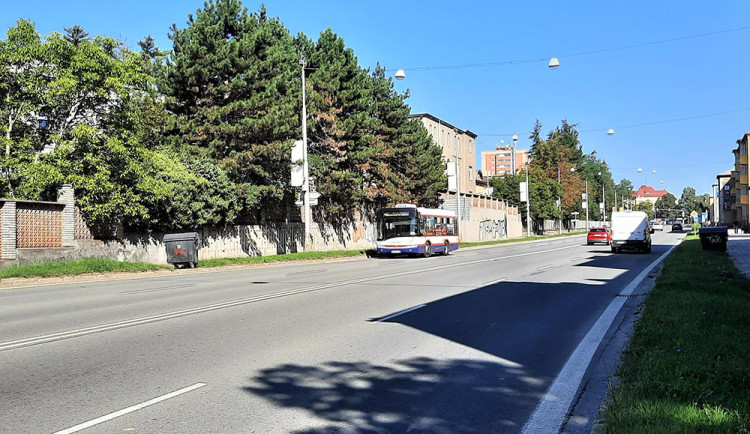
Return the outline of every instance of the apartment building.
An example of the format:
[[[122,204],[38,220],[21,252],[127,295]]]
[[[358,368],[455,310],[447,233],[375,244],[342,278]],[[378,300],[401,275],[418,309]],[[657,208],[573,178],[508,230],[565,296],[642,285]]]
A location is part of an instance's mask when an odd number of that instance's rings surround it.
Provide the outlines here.
[[[737,140],[737,148],[733,150],[735,161],[735,166],[731,173],[731,177],[729,181],[732,201],[732,211],[735,219],[731,222],[737,221],[741,227],[745,227],[748,223],[748,205],[750,202],[748,198],[748,142],[750,139],[750,131]]]
[[[483,174],[488,177],[499,176],[514,173],[518,173],[521,168],[523,168],[529,159],[529,150],[517,150],[515,146],[497,146],[495,150],[481,152],[481,169]]]
[[[730,182],[733,171],[729,170],[725,172],[717,175],[717,183],[713,185],[713,195],[711,199],[711,212],[710,221],[719,225],[732,226],[735,219],[734,213],[732,210],[732,183]]]
[[[477,135],[469,130],[463,130],[451,124],[428,113],[413,114],[409,117],[420,119],[427,130],[434,144],[441,147],[444,161],[449,165],[455,165],[458,158],[459,188],[462,194],[471,193],[477,193],[476,181],[477,177],[476,158],[476,139]]]

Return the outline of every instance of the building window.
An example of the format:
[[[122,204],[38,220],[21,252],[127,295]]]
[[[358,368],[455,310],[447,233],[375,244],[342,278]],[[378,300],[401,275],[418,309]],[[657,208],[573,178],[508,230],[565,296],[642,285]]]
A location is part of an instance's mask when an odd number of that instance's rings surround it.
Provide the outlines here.
[[[469,180],[473,180],[473,167],[471,166],[469,166]]]

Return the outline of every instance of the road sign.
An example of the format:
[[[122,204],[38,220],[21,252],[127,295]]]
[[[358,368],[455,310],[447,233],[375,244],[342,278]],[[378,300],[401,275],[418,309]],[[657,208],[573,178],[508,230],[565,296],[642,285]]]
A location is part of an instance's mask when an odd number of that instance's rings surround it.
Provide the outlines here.
[[[698,216],[698,213],[696,211],[692,211],[690,215],[690,216],[694,218]]]
[[[520,195],[520,201],[523,202],[527,202],[528,200],[528,192],[527,183],[525,182],[521,182],[519,183]]]

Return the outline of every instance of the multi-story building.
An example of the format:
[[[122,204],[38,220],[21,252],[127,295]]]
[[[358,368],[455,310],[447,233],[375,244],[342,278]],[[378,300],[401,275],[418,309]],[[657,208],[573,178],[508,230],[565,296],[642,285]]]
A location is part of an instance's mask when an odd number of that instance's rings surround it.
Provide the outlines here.
[[[495,150],[489,151],[483,151],[481,154],[481,165],[483,174],[490,177],[495,176],[502,176],[507,174],[516,173],[528,163],[529,154],[529,150],[520,150],[513,146],[497,146]]]
[[[731,181],[732,171],[730,170],[717,175],[717,183],[713,185],[714,189],[711,206],[711,214],[710,218],[711,222],[721,225],[731,226],[735,220],[734,214],[732,210],[732,186]]]
[[[737,148],[733,150],[735,158],[735,167],[731,174],[731,178],[729,182],[732,186],[730,188],[732,192],[732,210],[734,213],[734,219],[741,227],[745,227],[748,223],[748,205],[750,202],[748,198],[748,142],[750,139],[750,131],[741,138],[737,140]]]
[[[431,137],[434,144],[441,147],[444,161],[450,166],[455,164],[458,158],[459,188],[462,193],[477,193],[476,180],[477,175],[476,162],[476,139],[477,135],[469,130],[463,130],[428,113],[412,114],[411,118],[419,118]]]

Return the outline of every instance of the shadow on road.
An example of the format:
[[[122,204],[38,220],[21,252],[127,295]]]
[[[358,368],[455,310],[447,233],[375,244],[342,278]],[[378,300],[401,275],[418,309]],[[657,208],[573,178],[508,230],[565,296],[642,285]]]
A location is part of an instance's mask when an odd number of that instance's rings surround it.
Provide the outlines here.
[[[494,363],[471,360],[438,360],[426,358],[415,358],[395,362],[386,366],[364,362],[356,363],[330,362],[321,366],[304,366],[289,364],[262,371],[252,379],[257,386],[245,387],[246,391],[262,396],[279,406],[304,409],[327,421],[331,425],[297,432],[312,433],[351,432],[353,427],[359,432],[373,433],[392,432],[502,432],[519,430],[518,421],[504,420],[498,416],[499,405],[510,397],[523,405],[534,405],[538,396],[520,394],[508,385],[508,377],[518,376],[514,369]],[[446,403],[459,399],[464,405],[454,411],[446,408]]]
[[[427,303],[422,307],[384,321],[383,327],[402,325],[490,355],[489,360],[414,358],[376,364],[369,362],[348,363],[332,361],[313,366],[286,364],[257,372],[243,389],[247,392],[264,398],[277,406],[309,412],[329,425],[300,432],[403,432],[519,432],[573,351],[607,306],[641,270],[624,268],[624,257],[616,255],[592,256],[576,267],[589,268],[585,282],[523,282],[503,281]],[[643,255],[643,265],[652,262],[660,253]],[[609,279],[602,278],[605,268],[617,270]],[[553,268],[543,273],[556,273]]]

